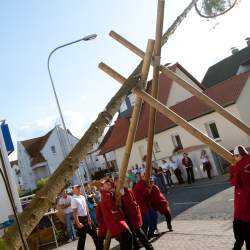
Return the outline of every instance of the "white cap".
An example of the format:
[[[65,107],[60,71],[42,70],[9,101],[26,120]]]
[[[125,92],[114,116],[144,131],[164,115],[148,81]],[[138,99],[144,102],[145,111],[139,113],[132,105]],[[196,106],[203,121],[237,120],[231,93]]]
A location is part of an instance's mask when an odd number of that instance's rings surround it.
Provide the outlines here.
[[[234,150],[234,155],[239,155],[240,154],[239,152],[239,148],[240,146],[247,155],[248,153],[248,152],[245,148],[245,147],[241,145],[237,145]]]

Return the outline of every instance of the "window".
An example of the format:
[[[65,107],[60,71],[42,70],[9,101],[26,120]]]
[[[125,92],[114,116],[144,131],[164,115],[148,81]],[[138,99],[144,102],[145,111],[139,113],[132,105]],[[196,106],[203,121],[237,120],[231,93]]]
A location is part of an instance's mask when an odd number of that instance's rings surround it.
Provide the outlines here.
[[[154,149],[155,153],[156,153],[160,152],[160,148],[158,142],[154,142]]]
[[[120,113],[121,113],[127,110],[127,105],[125,101],[121,104],[120,109]]]
[[[179,148],[183,148],[180,136],[177,134],[173,135],[171,135],[172,141],[175,149],[176,148],[178,147]]]
[[[56,150],[55,146],[51,146],[51,151],[54,156],[56,154]]]
[[[214,139],[220,139],[220,136],[215,122],[213,121],[211,122],[210,122],[206,124],[206,128],[208,133],[208,136]]]

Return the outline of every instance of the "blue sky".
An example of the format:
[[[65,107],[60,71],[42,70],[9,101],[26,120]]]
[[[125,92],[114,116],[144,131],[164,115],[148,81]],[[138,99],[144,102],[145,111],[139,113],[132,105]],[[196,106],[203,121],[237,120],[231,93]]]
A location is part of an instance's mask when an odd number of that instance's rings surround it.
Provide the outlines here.
[[[14,141],[27,139],[44,134],[59,121],[58,114],[46,66],[47,58],[51,50],[60,45],[80,38],[86,35],[94,33],[98,34],[98,38],[90,42],[82,42],[60,50],[55,53],[51,60],[51,70],[58,94],[62,109],[65,115],[67,126],[75,134],[80,137],[118,88],[118,84],[107,76],[97,68],[99,62],[104,61],[126,77],[141,60],[107,36],[110,30],[114,30],[144,50],[148,38],[154,38],[157,1],[135,0],[110,0],[106,1],[94,0],[63,0],[23,1],[13,0],[11,1],[2,1],[0,5],[0,30],[1,42],[0,51],[1,55],[0,64],[1,71],[0,76],[0,119],[5,118],[9,124]],[[249,22],[250,1],[242,0],[240,4],[227,14],[219,18],[210,21],[200,18],[193,10],[162,50],[162,62],[179,62],[192,74],[201,81],[208,66],[230,55],[230,48],[234,46],[241,48],[246,47],[244,39],[250,35]],[[166,0],[164,28],[165,31],[176,17],[191,0]],[[15,154],[11,157],[15,159]]]

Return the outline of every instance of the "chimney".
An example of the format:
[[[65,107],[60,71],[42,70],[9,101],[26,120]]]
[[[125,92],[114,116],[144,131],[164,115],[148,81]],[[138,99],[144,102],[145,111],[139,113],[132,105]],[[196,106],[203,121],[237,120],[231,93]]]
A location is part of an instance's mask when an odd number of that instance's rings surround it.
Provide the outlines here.
[[[236,54],[239,50],[237,49],[239,48],[233,47],[231,49],[232,55]]]
[[[244,40],[246,40],[247,46],[249,46],[250,48],[250,37],[248,37]]]

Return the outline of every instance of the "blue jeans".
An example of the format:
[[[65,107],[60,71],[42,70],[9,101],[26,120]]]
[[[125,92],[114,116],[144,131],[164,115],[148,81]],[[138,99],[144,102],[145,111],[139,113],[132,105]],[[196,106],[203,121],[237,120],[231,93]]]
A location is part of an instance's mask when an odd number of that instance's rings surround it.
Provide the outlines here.
[[[154,232],[157,228],[158,219],[158,215],[156,211],[152,209],[151,209],[149,213],[149,227],[148,236],[151,237],[153,236]]]
[[[143,215],[142,214],[143,224],[142,228],[146,235],[152,237],[152,236],[157,228],[158,216],[157,212],[152,209],[150,211]]]
[[[71,212],[67,214],[65,214],[66,221],[66,225],[69,239],[73,239],[76,238],[76,235],[74,227],[72,220],[73,220],[73,213]]]

